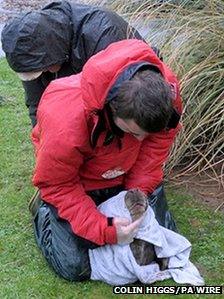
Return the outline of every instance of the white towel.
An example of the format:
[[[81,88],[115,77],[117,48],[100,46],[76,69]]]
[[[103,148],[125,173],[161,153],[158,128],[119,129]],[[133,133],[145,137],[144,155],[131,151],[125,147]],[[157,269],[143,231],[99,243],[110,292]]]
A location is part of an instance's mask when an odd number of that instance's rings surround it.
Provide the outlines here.
[[[129,245],[106,245],[89,251],[91,270],[91,279],[105,282],[112,285],[122,285],[136,282],[138,280],[145,284],[150,284],[156,281],[160,281],[165,279],[172,278],[178,283],[196,285],[204,285],[204,281],[197,269],[189,260],[191,249],[191,243],[184,237],[179,234],[165,228],[159,225],[152,209],[148,207],[143,220],[135,237],[152,243],[155,247],[155,251],[158,257],[164,257],[169,258],[168,269],[160,271],[158,264],[153,262],[145,266],[139,266],[136,262]],[[130,214],[125,204],[124,197],[127,191],[124,191],[109,199],[98,207],[101,212],[109,217],[125,217],[131,220]]]

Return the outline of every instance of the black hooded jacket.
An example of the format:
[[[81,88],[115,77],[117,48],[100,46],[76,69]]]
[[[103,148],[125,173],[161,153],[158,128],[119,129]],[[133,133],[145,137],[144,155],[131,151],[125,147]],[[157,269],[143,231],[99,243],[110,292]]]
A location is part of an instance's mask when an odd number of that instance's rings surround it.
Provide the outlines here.
[[[60,64],[62,68],[56,73],[44,72],[37,79],[30,81],[24,81],[23,85],[25,92],[26,102],[33,127],[36,123],[36,110],[42,94],[45,89],[51,80],[80,72],[86,62],[91,56],[104,49],[110,44],[117,41],[129,38],[143,39],[136,30],[129,26],[127,22],[115,13],[100,7],[86,5],[74,3],[67,1],[60,1],[51,3],[42,9],[29,12],[16,17],[5,26],[2,32],[2,45],[3,49],[6,54],[6,58],[11,68],[16,72],[42,71],[55,64]]]

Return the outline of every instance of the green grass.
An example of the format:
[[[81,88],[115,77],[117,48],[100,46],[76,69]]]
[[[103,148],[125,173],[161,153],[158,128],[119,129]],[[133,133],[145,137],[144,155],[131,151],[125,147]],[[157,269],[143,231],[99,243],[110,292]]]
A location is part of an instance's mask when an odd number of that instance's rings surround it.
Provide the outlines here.
[[[34,191],[31,183],[32,171],[34,164],[33,151],[30,139],[30,124],[23,98],[23,90],[21,84],[14,73],[10,71],[4,58],[0,62],[0,159],[1,170],[0,179],[0,281],[0,298],[19,298],[23,299],[30,298],[66,298],[107,298],[116,297],[112,293],[112,287],[100,282],[70,283],[56,276],[47,265],[35,244],[30,215],[27,208],[28,202]],[[207,285],[224,285],[224,273],[223,269],[224,259],[223,246],[224,242],[223,225],[224,216],[220,214],[212,212],[197,204],[192,197],[168,187],[167,194],[170,205],[181,233],[187,237],[193,244],[192,256],[191,260],[200,268]],[[170,280],[156,285],[176,285]],[[132,295],[132,298],[142,298],[142,295]],[[161,295],[160,298],[169,298],[169,295]],[[203,296],[203,298],[213,298],[213,296]],[[190,295],[183,298],[194,298]],[[120,294],[120,298],[126,297]]]

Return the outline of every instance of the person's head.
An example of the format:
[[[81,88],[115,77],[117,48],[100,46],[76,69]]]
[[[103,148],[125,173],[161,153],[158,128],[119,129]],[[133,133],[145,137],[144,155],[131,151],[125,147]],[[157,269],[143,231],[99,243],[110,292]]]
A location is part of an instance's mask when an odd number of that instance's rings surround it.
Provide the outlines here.
[[[150,133],[156,133],[166,128],[167,126],[173,110],[172,103],[172,95],[170,86],[164,79],[161,74],[153,70],[146,70],[138,72],[129,80],[122,83],[118,91],[117,97],[110,102],[110,106],[112,110],[115,124],[122,130],[135,136],[138,140],[142,140]]]
[[[10,20],[3,28],[1,36],[2,47],[9,65],[19,76],[24,81],[33,80],[37,78],[45,71],[56,72],[55,66],[59,66],[68,61],[69,60],[72,30],[70,16],[66,13],[64,9],[67,4],[62,7],[60,2],[55,2],[45,8],[24,13],[22,13]]]

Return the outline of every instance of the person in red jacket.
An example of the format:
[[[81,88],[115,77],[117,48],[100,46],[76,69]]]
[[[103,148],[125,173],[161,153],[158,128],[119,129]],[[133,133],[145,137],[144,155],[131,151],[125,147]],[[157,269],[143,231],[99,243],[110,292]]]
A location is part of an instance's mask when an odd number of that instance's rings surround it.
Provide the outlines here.
[[[164,164],[169,154],[169,150],[180,127],[179,121],[182,109],[177,79],[171,71],[157,56],[150,46],[143,41],[131,39],[113,43],[104,50],[91,57],[85,65],[81,73],[52,81],[43,94],[37,112],[37,123],[32,132],[32,139],[35,147],[36,163],[32,183],[39,188],[42,201],[35,214],[34,227],[37,243],[48,262],[58,274],[68,280],[79,281],[90,278],[90,268],[87,250],[108,244],[128,243],[132,241],[140,222],[128,223],[127,219],[117,217],[111,218],[100,213],[97,208],[100,203],[124,190],[137,188],[146,193],[159,223],[167,228],[175,230],[175,225],[167,206],[162,184]]]

